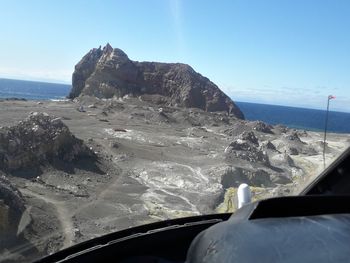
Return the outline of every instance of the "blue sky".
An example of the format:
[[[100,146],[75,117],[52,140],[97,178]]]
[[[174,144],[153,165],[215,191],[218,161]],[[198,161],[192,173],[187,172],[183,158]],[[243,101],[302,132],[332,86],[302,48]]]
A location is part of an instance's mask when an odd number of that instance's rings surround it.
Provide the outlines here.
[[[324,108],[328,94],[335,94],[338,98],[331,103],[334,110],[350,111],[350,1],[332,0],[226,0],[217,1],[173,0],[84,1],[74,0],[34,0],[28,1],[0,0],[0,77],[40,80],[69,83],[75,65],[86,52],[95,47],[109,43],[114,47],[122,48],[133,60],[147,61],[181,62],[190,64],[194,69],[209,78],[235,100],[317,108]]]

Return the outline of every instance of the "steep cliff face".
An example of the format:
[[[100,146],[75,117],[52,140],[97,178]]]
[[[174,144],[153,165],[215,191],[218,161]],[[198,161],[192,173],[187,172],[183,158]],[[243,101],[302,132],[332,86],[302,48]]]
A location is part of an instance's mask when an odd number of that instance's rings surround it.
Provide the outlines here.
[[[212,112],[217,111],[225,111],[229,112],[238,118],[244,119],[243,114],[231,99],[225,94],[212,82],[209,79],[194,71],[189,65],[177,63],[139,62],[130,60],[126,54],[120,49],[113,49],[108,43],[103,49],[99,48],[90,50],[75,67],[72,79],[73,88],[68,98],[75,98],[81,94],[94,96],[102,98],[109,98],[115,96],[123,96],[127,94],[138,96],[145,94],[150,95],[160,95],[164,97],[163,99],[168,105],[186,107],[193,107]]]

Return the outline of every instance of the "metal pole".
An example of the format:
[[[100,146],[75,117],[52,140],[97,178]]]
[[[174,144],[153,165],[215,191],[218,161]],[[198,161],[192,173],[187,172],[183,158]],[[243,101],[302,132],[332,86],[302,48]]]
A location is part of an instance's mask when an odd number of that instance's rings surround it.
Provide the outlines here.
[[[325,158],[326,142],[327,129],[328,123],[329,106],[330,96],[328,96],[327,105],[326,117],[325,122],[324,136],[323,145],[323,160],[324,168],[326,167]]]

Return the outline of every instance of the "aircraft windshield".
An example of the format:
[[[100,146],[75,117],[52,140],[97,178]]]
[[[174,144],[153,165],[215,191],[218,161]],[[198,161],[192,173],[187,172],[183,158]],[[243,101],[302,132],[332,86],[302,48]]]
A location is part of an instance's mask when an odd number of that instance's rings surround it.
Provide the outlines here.
[[[270,197],[297,194],[350,145],[349,37],[348,33],[350,4],[346,1],[227,1],[213,2],[173,0],[159,1],[16,1],[2,1],[0,12],[1,37],[0,50],[0,262],[29,262],[86,240],[131,227],[163,220],[197,215],[232,212],[238,209],[237,188],[244,183],[249,186],[253,201]]]

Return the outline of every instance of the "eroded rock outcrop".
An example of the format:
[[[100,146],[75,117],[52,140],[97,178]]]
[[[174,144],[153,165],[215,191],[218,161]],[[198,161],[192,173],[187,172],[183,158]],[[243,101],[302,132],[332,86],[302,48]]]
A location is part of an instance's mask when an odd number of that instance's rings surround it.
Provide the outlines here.
[[[252,163],[260,163],[269,166],[270,164],[268,154],[264,151],[259,149],[259,142],[254,133],[255,132],[243,132],[237,139],[230,143],[228,147],[225,150],[226,159],[229,160],[236,158],[248,161]]]
[[[72,77],[72,89],[68,98],[74,98],[80,95],[86,95],[95,96],[101,98],[110,98],[114,96],[122,97],[127,94],[131,94],[136,96],[152,95],[156,95],[156,103],[162,103],[173,106],[190,107],[199,108],[210,112],[219,111],[226,111],[241,119],[244,118],[243,114],[231,99],[225,94],[212,82],[207,78],[196,72],[189,65],[177,63],[139,62],[130,60],[126,54],[121,50],[116,48],[114,50],[108,43],[103,49],[99,48],[90,50],[75,67],[75,70]],[[148,96],[146,99],[152,99],[153,97]]]
[[[282,135],[280,140],[276,140],[277,142],[277,146],[276,148],[281,152],[287,153],[291,155],[297,155],[301,154],[308,155],[315,155],[318,153],[317,152],[312,146],[301,140],[297,132],[291,131],[293,132],[287,133]]]
[[[7,171],[12,171],[30,167],[36,167],[42,164],[49,163],[56,160],[60,160],[66,162],[71,162],[81,157],[95,157],[94,153],[79,139],[74,136],[60,118],[43,113],[36,112],[29,115],[26,119],[11,127],[0,127],[0,170]]]
[[[239,120],[234,123],[228,128],[223,129],[222,132],[227,135],[230,136],[237,136],[243,133],[244,132],[253,131],[261,135],[265,134],[266,135],[273,135],[274,133],[273,131],[274,127],[261,121],[249,121]]]
[[[270,176],[267,172],[261,169],[254,170],[239,168],[241,167],[229,167],[222,176],[221,179],[221,183],[224,189],[226,189],[232,187],[238,188],[239,185],[243,183],[247,183],[248,185],[256,187],[256,186],[261,187],[269,187],[274,186],[274,183],[271,181]]]
[[[273,130],[272,132],[273,126],[265,123],[261,121],[252,121],[254,122],[250,122],[249,125],[250,126],[255,130],[259,132],[271,134],[273,134]]]

